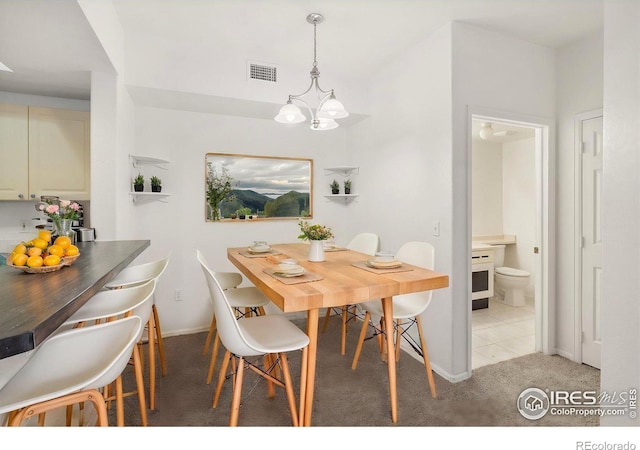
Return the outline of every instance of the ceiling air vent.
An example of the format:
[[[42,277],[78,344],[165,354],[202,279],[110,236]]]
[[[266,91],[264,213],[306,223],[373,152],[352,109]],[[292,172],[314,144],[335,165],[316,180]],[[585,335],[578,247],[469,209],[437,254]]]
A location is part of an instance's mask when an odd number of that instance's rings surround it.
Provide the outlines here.
[[[272,82],[277,82],[277,67],[260,63],[253,62],[249,62],[248,65],[249,79],[265,81]]]

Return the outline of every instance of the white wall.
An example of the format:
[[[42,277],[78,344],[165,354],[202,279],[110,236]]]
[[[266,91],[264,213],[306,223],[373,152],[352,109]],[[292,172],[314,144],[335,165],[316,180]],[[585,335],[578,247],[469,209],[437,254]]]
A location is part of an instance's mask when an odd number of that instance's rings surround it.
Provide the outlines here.
[[[557,323],[556,334],[556,347],[558,354],[574,360],[575,320],[575,291],[574,287],[575,265],[575,222],[574,217],[575,195],[575,115],[602,108],[603,102],[603,34],[599,33],[558,49],[556,53],[557,115],[557,181],[556,188],[557,208],[557,267],[556,306]]]
[[[528,297],[532,297],[535,278],[535,261],[533,248],[536,244],[536,213],[535,154],[535,143],[534,138],[529,138],[503,143],[503,234],[516,235],[516,244],[507,246],[505,250],[505,266],[525,270],[531,274],[526,294]]]
[[[501,143],[487,141],[475,139],[472,144],[472,236],[503,235],[503,155]]]
[[[374,232],[381,237],[381,250],[396,252],[404,242],[415,240],[431,242],[435,248],[435,270],[451,275],[451,282],[455,283],[457,278],[451,263],[452,222],[451,213],[452,162],[451,157],[451,26],[447,25],[381,68],[372,79],[372,117],[349,129],[349,148],[353,162],[361,167],[357,181],[361,196],[351,209],[349,219],[349,233]],[[460,375],[452,363],[455,352],[452,331],[454,297],[451,288],[434,291],[433,301],[422,319],[434,370],[450,379],[455,379]],[[431,224],[434,220],[440,222],[440,237],[431,236]]]
[[[640,4],[635,2],[611,1],[605,3],[604,68],[604,120],[602,237],[603,247],[603,285],[602,330],[601,392],[625,392],[633,388],[637,390],[640,385],[640,304],[637,297],[640,290],[640,176],[640,45]],[[639,426],[640,419],[631,420],[629,415],[617,417],[603,417],[600,425]]]
[[[250,119],[201,113],[144,107],[136,107],[136,153],[169,160],[168,170],[145,168],[147,176],[155,174],[163,180],[163,192],[169,193],[168,203],[154,202],[136,203],[132,211],[134,228],[130,233],[129,238],[151,239],[151,247],[138,258],[141,263],[170,255],[170,263],[160,282],[156,297],[164,334],[171,335],[206,329],[212,319],[205,280],[195,257],[196,248],[204,252],[209,263],[218,271],[238,271],[227,259],[226,247],[245,246],[257,239],[275,243],[297,242],[299,231],[297,220],[282,220],[255,222],[206,222],[204,189],[205,179],[205,154],[209,152],[312,158],[314,163],[314,216],[311,221],[329,226],[334,230],[337,242],[345,242],[348,207],[324,199],[330,180],[323,174],[323,167],[345,165],[345,130],[339,129],[326,133],[310,131],[307,126],[288,127],[271,120]],[[175,289],[182,289],[184,301],[175,301]]]

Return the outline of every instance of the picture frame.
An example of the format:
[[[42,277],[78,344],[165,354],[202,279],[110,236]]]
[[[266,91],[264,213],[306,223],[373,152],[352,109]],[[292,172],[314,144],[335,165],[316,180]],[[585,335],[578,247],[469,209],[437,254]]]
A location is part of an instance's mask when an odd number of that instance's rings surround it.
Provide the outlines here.
[[[205,218],[206,222],[261,220],[297,220],[301,218],[308,219],[313,217],[313,159],[304,158],[218,153],[205,153]]]

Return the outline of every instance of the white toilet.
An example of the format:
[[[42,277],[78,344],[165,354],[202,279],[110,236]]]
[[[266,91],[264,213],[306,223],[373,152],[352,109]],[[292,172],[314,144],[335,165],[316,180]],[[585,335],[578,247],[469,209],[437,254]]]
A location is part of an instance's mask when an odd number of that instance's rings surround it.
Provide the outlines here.
[[[525,298],[524,293],[529,283],[530,273],[526,271],[508,267],[504,267],[504,263],[505,245],[492,245],[494,252],[494,299],[511,306],[517,307],[525,305]]]

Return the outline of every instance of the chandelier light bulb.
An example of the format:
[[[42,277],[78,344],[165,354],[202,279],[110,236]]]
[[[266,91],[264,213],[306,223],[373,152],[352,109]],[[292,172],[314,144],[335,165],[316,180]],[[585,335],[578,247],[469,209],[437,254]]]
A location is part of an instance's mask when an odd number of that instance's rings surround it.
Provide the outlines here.
[[[318,118],[335,119],[346,118],[349,114],[345,109],[342,103],[333,96],[323,104],[318,112],[317,116]]]
[[[280,109],[278,114],[275,118],[276,121],[282,123],[298,123],[305,122],[306,118],[299,108],[295,105],[289,102]]]

